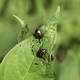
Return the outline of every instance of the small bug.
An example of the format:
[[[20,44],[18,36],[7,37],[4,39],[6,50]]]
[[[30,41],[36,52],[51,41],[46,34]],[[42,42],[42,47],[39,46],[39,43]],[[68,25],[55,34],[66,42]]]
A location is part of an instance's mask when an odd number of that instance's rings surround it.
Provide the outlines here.
[[[36,29],[34,34],[35,38],[40,40],[41,39],[43,38],[43,33],[40,29]]]
[[[47,52],[46,49],[40,48],[39,49],[36,55],[38,58],[43,58],[46,52]]]

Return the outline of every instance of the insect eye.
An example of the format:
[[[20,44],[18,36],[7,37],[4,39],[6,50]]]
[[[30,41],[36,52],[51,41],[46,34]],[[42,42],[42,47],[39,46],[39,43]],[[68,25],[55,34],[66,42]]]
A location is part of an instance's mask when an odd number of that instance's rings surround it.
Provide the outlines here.
[[[35,38],[38,39],[42,39],[43,35],[42,31],[38,29],[36,29],[34,35]]]
[[[39,58],[43,58],[44,54],[45,56],[46,50],[47,49],[44,49],[40,48],[37,53],[36,56]]]

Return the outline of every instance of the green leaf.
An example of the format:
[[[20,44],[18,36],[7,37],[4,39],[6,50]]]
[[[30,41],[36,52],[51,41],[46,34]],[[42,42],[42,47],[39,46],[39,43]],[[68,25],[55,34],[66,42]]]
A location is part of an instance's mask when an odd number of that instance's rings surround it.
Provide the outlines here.
[[[30,67],[34,58],[35,57],[31,54],[32,53],[31,50],[30,46],[31,48],[30,43],[29,40],[25,41],[21,43],[11,50],[8,54],[4,59],[1,65],[4,66],[4,76],[3,74],[4,78],[3,80],[21,80],[24,74],[24,76],[27,74],[28,70]],[[12,77],[9,77],[10,76]]]
[[[46,65],[43,63],[41,62],[43,61],[33,55],[33,53],[31,49],[31,39],[28,39],[24,41],[15,46],[6,56],[0,66],[0,80],[51,80],[49,79],[51,78],[47,77],[46,72]]]
[[[54,80],[55,78],[54,74],[56,67],[55,68],[56,63],[55,65],[56,62],[54,61],[50,62],[46,62],[45,60],[42,59],[44,58],[40,59],[37,57],[36,58],[36,54],[40,47],[47,49],[50,54],[53,50],[56,36],[55,37],[56,33],[56,28],[54,19],[53,19],[55,17],[51,17],[53,18],[46,23],[46,25],[42,26],[43,29],[45,33],[44,34],[44,39],[40,41],[42,42],[40,44],[39,40],[36,39],[32,36],[31,36],[17,45],[12,49],[11,50],[5,57],[3,61],[0,66],[0,71],[1,69],[0,76],[0,80]],[[46,41],[47,39],[47,43]],[[34,45],[34,49],[33,47]]]

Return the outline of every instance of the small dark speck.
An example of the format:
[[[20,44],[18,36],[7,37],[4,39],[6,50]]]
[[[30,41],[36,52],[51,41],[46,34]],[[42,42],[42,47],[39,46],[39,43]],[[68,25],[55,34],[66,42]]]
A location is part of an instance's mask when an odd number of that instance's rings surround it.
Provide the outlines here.
[[[49,55],[48,58],[48,60],[49,62],[54,60],[54,59],[53,55]]]
[[[51,59],[53,62],[54,58],[53,55],[51,55]]]
[[[34,52],[32,48],[32,50],[34,56]]]
[[[38,63],[35,63],[35,65],[38,65]]]

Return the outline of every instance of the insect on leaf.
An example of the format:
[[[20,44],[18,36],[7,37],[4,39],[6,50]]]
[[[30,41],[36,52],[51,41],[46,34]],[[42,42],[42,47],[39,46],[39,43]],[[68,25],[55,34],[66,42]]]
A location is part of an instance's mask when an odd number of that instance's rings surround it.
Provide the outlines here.
[[[46,65],[43,64],[41,60],[40,60],[36,57],[34,56],[32,51],[31,48],[31,44],[30,40],[32,39],[29,39],[25,40],[14,47],[6,56],[0,66],[0,80],[50,80],[49,77],[47,77],[45,73],[46,71],[45,72],[46,68]]]
[[[48,63],[45,63],[41,60],[43,59],[40,59],[34,55],[35,53],[36,55],[36,51],[35,51],[33,55],[32,47],[34,43],[34,48],[38,50],[40,47],[41,46],[47,49],[50,54],[53,50],[54,45],[56,36],[55,37],[56,32],[56,29],[54,20],[49,20],[49,22],[45,23],[47,24],[42,27],[45,32],[44,37],[44,38],[41,43],[41,44],[32,36],[21,42],[8,52],[8,53],[5,57],[0,66],[0,80],[55,80],[55,78],[54,74],[56,67],[55,68],[56,64],[55,66],[56,61]]]

